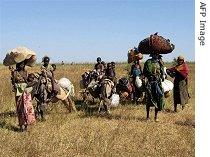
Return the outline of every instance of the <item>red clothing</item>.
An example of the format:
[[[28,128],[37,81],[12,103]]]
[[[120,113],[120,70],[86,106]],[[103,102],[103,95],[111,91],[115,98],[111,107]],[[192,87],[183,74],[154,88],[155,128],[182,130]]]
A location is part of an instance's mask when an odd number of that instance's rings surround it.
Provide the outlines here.
[[[189,73],[189,68],[187,64],[185,63],[181,64],[183,65],[178,65],[174,68],[185,78],[187,78]]]
[[[188,82],[189,68],[187,64],[186,63],[182,63],[184,64],[178,65],[167,70],[171,73],[173,73],[173,75],[171,76],[175,77],[174,82],[173,96],[174,100],[174,104],[180,104],[184,106],[184,105],[188,103],[189,98],[188,87]]]
[[[184,78],[182,79],[186,79],[188,76],[189,72],[189,68],[187,64],[185,63],[184,63],[180,65],[176,65],[176,66],[169,69],[167,69],[171,72],[174,72],[179,74]]]
[[[35,118],[34,107],[33,109],[32,103],[31,94],[26,92],[24,92],[22,96],[16,96],[16,107],[19,124],[19,126],[25,125],[29,125],[35,123],[36,119]]]

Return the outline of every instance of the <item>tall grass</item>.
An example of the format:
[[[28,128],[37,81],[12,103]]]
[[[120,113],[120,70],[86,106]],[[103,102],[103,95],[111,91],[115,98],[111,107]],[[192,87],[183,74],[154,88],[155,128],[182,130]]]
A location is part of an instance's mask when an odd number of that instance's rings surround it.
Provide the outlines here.
[[[179,113],[172,113],[173,105],[172,96],[166,100],[166,110],[159,115],[160,123],[153,122],[154,112],[152,108],[150,123],[145,121],[145,105],[134,105],[130,104],[122,105],[112,111],[109,117],[105,116],[99,117],[95,113],[91,116],[82,111],[75,113],[68,113],[66,108],[60,103],[54,104],[49,104],[47,109],[48,113],[46,122],[38,122],[29,128],[28,132],[20,133],[17,129],[17,118],[15,114],[15,110],[14,93],[11,91],[12,87],[10,81],[10,73],[6,66],[0,66],[0,138],[0,156],[12,156],[16,157],[31,156],[48,156],[52,157],[65,156],[128,156],[146,157],[148,156],[173,157],[171,156],[183,157],[194,156],[195,149],[195,137],[194,106],[195,88],[194,63],[190,63],[190,75],[189,80],[190,84],[189,89],[191,96],[189,104],[183,112],[179,107]],[[79,92],[79,82],[82,73],[93,68],[92,64],[74,64],[63,65],[57,65],[56,78],[66,77],[70,79],[74,85],[77,99],[81,99]],[[116,65],[117,78],[127,75],[127,65],[122,63]],[[40,67],[36,66],[32,68],[28,68],[28,72],[39,72]],[[167,67],[172,64],[168,63]]]

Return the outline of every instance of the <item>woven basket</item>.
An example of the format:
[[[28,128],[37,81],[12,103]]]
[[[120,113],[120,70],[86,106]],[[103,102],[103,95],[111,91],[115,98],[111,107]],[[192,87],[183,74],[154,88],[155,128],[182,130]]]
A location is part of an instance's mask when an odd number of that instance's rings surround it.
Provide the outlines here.
[[[165,39],[165,38],[156,34],[155,34],[141,41],[138,46],[138,51],[142,53],[143,54],[150,54],[154,53],[161,54],[166,54],[170,53],[174,50],[175,46],[175,45],[171,43],[169,39]]]

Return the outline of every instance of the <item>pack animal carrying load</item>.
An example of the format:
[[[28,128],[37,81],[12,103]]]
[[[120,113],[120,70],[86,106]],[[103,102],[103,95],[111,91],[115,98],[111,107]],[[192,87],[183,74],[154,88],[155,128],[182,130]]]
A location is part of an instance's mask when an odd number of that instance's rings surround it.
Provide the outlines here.
[[[157,35],[157,33],[151,35],[149,35],[151,36],[141,41],[138,46],[138,51],[142,53],[143,54],[150,54],[154,53],[161,54],[166,54],[170,53],[174,50],[175,46],[175,45],[171,43],[169,39],[165,39],[164,37]]]

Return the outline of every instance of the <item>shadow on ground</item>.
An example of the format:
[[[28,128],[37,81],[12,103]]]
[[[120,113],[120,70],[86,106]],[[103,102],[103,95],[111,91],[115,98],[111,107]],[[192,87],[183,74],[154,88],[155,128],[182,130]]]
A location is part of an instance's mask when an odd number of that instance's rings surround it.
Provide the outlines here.
[[[195,128],[195,122],[191,121],[193,120],[187,119],[184,121],[176,121],[175,123],[176,125],[185,126],[191,127]]]
[[[20,128],[17,127],[13,125],[9,124],[4,121],[0,121],[0,129],[5,129],[16,132],[21,132]]]
[[[6,111],[8,112],[4,112],[0,113],[0,118],[14,117],[16,116],[16,113],[13,111]]]

